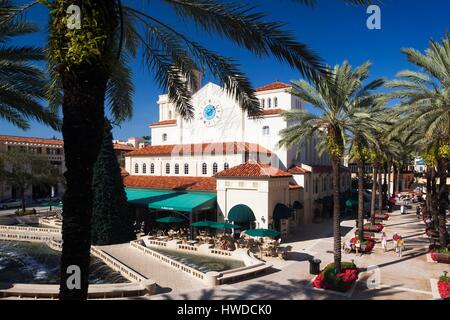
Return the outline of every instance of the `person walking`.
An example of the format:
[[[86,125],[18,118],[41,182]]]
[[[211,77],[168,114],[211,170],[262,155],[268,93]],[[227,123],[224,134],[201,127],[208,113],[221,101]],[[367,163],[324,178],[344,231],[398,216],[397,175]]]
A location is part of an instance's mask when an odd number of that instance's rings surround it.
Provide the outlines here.
[[[400,236],[397,242],[397,249],[398,257],[402,257],[402,255],[405,245],[403,238]]]
[[[397,243],[399,239],[399,235],[395,232],[392,238],[393,243],[393,247],[395,251],[396,253],[397,251]]]
[[[387,236],[385,232],[383,232],[381,238],[381,245],[384,250],[384,252],[387,252]]]
[[[419,220],[421,219],[421,208],[419,204],[417,207],[416,205],[416,215]]]

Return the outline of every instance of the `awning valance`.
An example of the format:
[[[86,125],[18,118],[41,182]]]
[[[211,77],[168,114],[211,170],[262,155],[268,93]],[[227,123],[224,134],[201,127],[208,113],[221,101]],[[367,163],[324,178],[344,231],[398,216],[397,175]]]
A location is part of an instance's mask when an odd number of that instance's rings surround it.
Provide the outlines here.
[[[228,215],[228,220],[236,223],[245,222],[250,222],[257,221],[253,212],[248,206],[242,204],[234,206],[229,212]]]
[[[216,207],[216,194],[210,193],[202,193],[184,192],[164,190],[145,189],[125,188],[128,200],[128,202],[137,205],[141,205],[153,209],[172,211],[176,211],[192,213],[194,211],[208,210]]]
[[[279,203],[275,206],[275,208],[273,214],[273,219],[275,220],[288,219],[291,215],[291,209],[289,209],[286,205]]]

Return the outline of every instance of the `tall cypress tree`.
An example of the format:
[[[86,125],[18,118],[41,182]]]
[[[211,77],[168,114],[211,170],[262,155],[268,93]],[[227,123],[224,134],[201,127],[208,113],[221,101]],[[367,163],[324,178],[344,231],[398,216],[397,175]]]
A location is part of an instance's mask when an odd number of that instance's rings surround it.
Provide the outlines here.
[[[112,127],[107,119],[105,122],[105,131],[100,152],[94,168],[93,187],[93,197],[92,236],[92,245],[106,245],[124,243],[135,239],[133,227],[134,220],[132,211],[130,206],[127,202],[126,194],[124,188],[119,165],[113,146],[112,139]]]

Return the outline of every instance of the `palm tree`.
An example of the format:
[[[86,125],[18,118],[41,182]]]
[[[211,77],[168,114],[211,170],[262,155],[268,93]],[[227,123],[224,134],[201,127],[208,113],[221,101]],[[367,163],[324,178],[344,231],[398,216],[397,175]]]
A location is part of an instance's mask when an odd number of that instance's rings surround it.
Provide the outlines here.
[[[446,34],[441,43],[434,40],[430,41],[428,49],[423,53],[411,48],[402,50],[409,61],[421,69],[420,71],[402,71],[397,75],[398,79],[389,82],[387,87],[397,89],[389,95],[394,99],[399,98],[407,119],[401,127],[415,127],[419,126],[425,128],[424,134],[427,141],[431,141],[438,149],[437,174],[439,178],[439,198],[438,205],[440,245],[447,247],[446,212],[448,205],[448,192],[446,183],[447,177],[447,165],[450,154],[450,146],[449,142],[450,136],[450,89],[450,35]]]
[[[358,172],[358,216],[357,220],[358,234],[359,239],[363,239],[364,219],[364,165],[369,159],[371,153],[370,149],[378,145],[377,135],[385,121],[384,116],[386,111],[382,102],[377,100],[377,96],[373,94],[367,89],[365,95],[360,99],[355,99],[353,104],[348,111],[348,115],[352,123],[348,130],[351,133],[348,135],[349,153],[352,159],[356,160]],[[378,80],[371,85],[370,89],[373,90],[383,85],[384,80]]]
[[[0,25],[0,118],[1,118],[24,130],[29,128],[29,120],[34,120],[50,126],[54,129],[58,129],[59,123],[58,118],[41,104],[45,96],[46,81],[45,74],[38,68],[32,65],[33,62],[45,60],[45,54],[41,48],[26,46],[10,45],[17,37],[29,34],[37,31],[37,27],[34,25],[25,21],[16,20],[12,20]],[[0,21],[4,17],[7,11],[0,10]],[[4,2],[0,1],[0,8],[2,9]]]
[[[371,64],[368,62],[353,70],[347,61],[332,68],[328,67],[326,76],[319,75],[311,78],[312,84],[302,80],[293,82],[291,92],[319,110],[321,114],[317,115],[303,110],[294,110],[283,113],[285,120],[296,124],[281,131],[281,137],[280,146],[290,147],[297,144],[301,145],[315,136],[320,140],[317,146],[320,153],[328,152],[332,158],[333,178],[333,198],[334,264],[337,273],[341,271],[341,245],[340,222],[340,167],[343,157],[348,132],[359,132],[355,129],[358,124],[364,123],[367,118],[367,107],[373,103],[369,92],[383,83],[379,80],[363,85],[364,80],[368,77]]]
[[[118,121],[130,118],[132,109],[131,104],[132,83],[130,71],[127,65],[141,48],[144,62],[155,80],[164,88],[168,88],[168,95],[181,116],[188,118],[193,117],[190,86],[198,81],[198,70],[205,67],[222,83],[226,91],[238,101],[242,108],[250,114],[259,114],[260,108],[250,82],[231,58],[224,57],[204,47],[164,21],[141,10],[123,5],[121,0],[108,1],[56,0],[52,2],[44,1],[34,1],[18,9],[11,10],[8,19],[41,2],[49,7],[49,50],[48,63],[52,86],[48,89],[50,104],[55,108],[62,105],[63,119],[62,131],[65,143],[67,189],[64,197],[63,246],[61,268],[60,299],[87,299],[90,238],[90,224],[92,212],[92,197],[91,184],[94,166],[101,144],[103,131],[104,103],[108,102],[112,113]],[[298,43],[293,35],[283,29],[283,23],[267,21],[266,16],[257,12],[250,6],[237,3],[212,0],[160,0],[172,8],[178,17],[189,20],[202,29],[226,38],[260,57],[271,55],[301,72],[304,76],[311,77],[322,71],[321,60],[304,44]],[[68,19],[66,11],[72,4],[82,8],[81,29],[68,29]],[[67,283],[70,275],[63,272],[71,265],[78,265],[81,271],[81,289],[68,290]],[[358,4],[369,4],[370,0],[343,0],[347,3]],[[314,0],[296,0],[310,6]]]

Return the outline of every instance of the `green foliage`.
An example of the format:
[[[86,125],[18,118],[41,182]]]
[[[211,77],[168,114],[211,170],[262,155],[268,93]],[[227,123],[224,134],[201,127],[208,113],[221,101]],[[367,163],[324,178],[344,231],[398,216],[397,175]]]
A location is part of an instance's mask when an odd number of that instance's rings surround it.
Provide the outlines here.
[[[31,64],[34,62],[44,60],[45,54],[41,48],[29,46],[18,46],[16,38],[33,33],[37,31],[37,26],[22,19],[12,19],[6,22],[3,22],[8,16],[12,8],[10,1],[2,1],[0,3],[0,19],[3,23],[0,24],[0,118],[5,120],[22,129],[29,129],[29,120],[35,120],[51,127],[55,129],[59,129],[59,121],[56,115],[50,112],[42,105],[42,101],[45,97],[46,78],[41,69]]]
[[[51,34],[52,38],[51,55],[58,63],[62,63],[67,67],[74,65],[87,64],[92,64],[99,61],[105,54],[106,45],[110,29],[106,27],[108,23],[99,8],[94,2],[94,0],[83,1],[83,8],[81,16],[81,29],[69,29],[67,25],[69,17],[66,12],[67,8],[71,4],[70,1],[61,1],[54,1],[52,7]]]
[[[95,245],[107,245],[127,242],[135,239],[133,227],[134,220],[132,208],[128,205],[120,171],[120,167],[115,154],[112,141],[111,125],[106,121],[104,137],[101,150],[94,168],[93,189],[94,195],[93,204],[92,231],[92,243]]]
[[[21,191],[25,190],[33,185],[51,185],[63,180],[62,175],[57,171],[59,170],[53,168],[45,156],[17,149],[13,149],[4,153],[0,154],[0,176],[3,181]]]
[[[450,283],[450,277],[448,276],[441,276],[439,279],[439,281]]]
[[[323,271],[323,275],[325,282],[331,285],[336,290],[340,291],[344,291],[344,283],[342,282],[342,278],[338,277],[337,276],[336,269],[334,263],[331,263],[325,267]],[[341,262],[341,270],[347,269],[356,268],[356,265],[354,263],[346,262]]]

